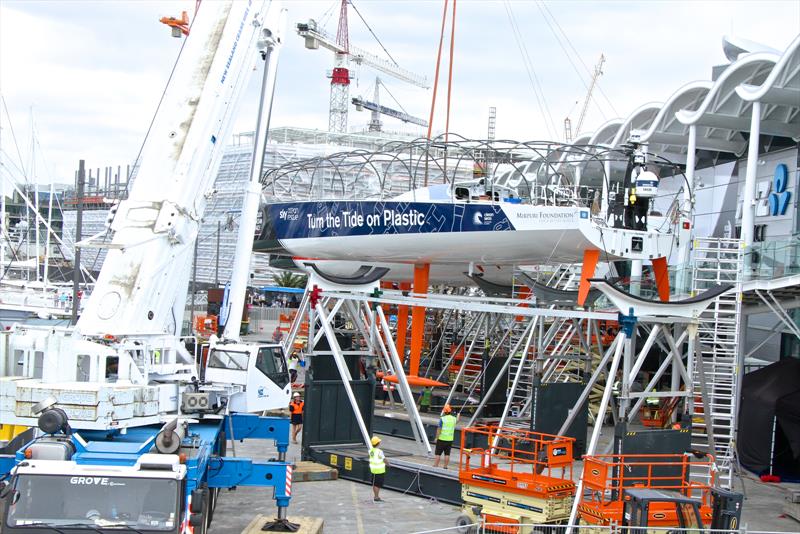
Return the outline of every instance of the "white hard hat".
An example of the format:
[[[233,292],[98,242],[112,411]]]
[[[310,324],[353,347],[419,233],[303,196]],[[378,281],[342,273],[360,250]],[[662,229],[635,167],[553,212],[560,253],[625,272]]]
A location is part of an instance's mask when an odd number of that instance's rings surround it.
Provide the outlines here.
[[[300,397],[300,396],[299,392],[295,392],[293,395],[293,397]]]

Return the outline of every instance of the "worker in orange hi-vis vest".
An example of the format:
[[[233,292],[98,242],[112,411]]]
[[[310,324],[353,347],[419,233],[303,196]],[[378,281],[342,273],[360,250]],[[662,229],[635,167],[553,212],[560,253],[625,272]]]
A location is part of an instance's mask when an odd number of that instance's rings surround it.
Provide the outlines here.
[[[291,416],[290,420],[292,428],[292,442],[296,444],[298,443],[297,436],[302,429],[303,423],[303,416],[304,402],[299,393],[295,392],[293,395],[293,399],[289,405]]]

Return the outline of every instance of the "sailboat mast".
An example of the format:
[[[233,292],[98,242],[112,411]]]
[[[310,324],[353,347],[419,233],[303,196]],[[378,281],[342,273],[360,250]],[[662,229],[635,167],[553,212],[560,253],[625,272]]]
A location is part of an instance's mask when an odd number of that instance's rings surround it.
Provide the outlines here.
[[[46,232],[45,245],[45,255],[43,275],[43,281],[46,289],[48,285],[49,261],[51,248],[50,243],[50,229],[52,226],[52,214],[54,190],[54,184],[51,180],[49,191],[48,208],[48,215],[47,219],[48,223],[48,228]]]
[[[40,276],[39,255],[40,246],[39,233],[39,192],[38,181],[36,177],[35,160],[35,133],[33,117],[33,111],[31,106],[30,111],[31,143],[31,148],[30,155],[31,159],[30,172],[30,178],[34,184],[34,200],[35,214],[34,219],[35,231],[34,229],[35,241],[34,256],[35,260],[34,264],[36,272],[36,279],[37,283],[41,280]]]

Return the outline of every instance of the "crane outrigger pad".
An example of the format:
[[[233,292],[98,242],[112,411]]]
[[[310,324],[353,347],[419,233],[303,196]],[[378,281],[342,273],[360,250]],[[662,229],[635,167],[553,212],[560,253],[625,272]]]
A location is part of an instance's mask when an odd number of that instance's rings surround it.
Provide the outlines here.
[[[606,279],[589,279],[591,286],[600,290],[621,311],[633,310],[635,316],[667,316],[689,318],[696,318],[718,297],[733,288],[733,284],[719,284],[703,292],[689,298],[677,301],[669,301],[651,300],[624,291]]]

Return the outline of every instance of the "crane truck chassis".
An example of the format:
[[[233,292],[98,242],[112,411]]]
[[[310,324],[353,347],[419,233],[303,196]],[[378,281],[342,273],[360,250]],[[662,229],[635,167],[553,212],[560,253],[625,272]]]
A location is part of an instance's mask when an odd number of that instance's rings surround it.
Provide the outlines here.
[[[211,523],[219,489],[241,486],[273,487],[279,516],[264,529],[291,531],[297,527],[287,521],[285,512],[291,497],[292,465],[285,460],[289,436],[289,421],[284,417],[268,417],[230,412],[226,396],[216,396],[214,383],[196,380],[185,388],[181,398],[182,414],[163,425],[150,425],[125,428],[71,430],[68,414],[52,396],[34,406],[40,435],[12,455],[0,456],[0,497],[4,513],[0,533],[58,533],[75,531],[116,532],[120,531],[204,534]],[[251,381],[254,396],[266,396],[262,383],[287,388],[290,380],[283,352],[279,345],[222,343],[211,348],[203,375],[208,379],[227,375],[228,382]],[[228,440],[261,439],[274,440],[278,455],[276,460],[258,460],[226,456],[226,445]]]

